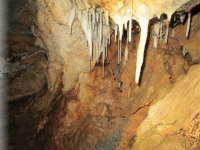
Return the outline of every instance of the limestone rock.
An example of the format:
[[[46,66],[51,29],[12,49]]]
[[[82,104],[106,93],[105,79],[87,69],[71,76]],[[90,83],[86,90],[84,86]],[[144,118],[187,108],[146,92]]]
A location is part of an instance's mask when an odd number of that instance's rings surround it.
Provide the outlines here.
[[[185,61],[182,55],[180,50],[180,46],[177,41],[173,38],[169,38],[169,45],[164,44],[160,41],[157,49],[153,47],[153,39],[149,40],[149,45],[146,53],[143,72],[143,76],[141,78],[141,83],[139,86],[133,82],[134,77],[133,73],[136,68],[135,64],[136,53],[130,54],[130,58],[125,67],[121,76],[121,80],[123,83],[122,88],[123,94],[122,92],[123,108],[122,115],[129,115],[135,112],[140,108],[149,105],[153,101],[158,100],[158,96],[159,97],[165,96],[166,91],[171,88],[172,84],[177,81],[183,76],[184,76],[187,71],[189,67],[187,61]]]
[[[137,137],[135,145],[139,145],[134,149],[140,149],[141,144],[143,144],[139,142],[146,141],[147,141],[148,135],[152,133],[152,130],[155,130],[156,134],[152,134],[151,140],[155,141],[156,140],[154,136],[159,135],[159,139],[168,136],[175,134],[178,134],[182,132],[186,134],[190,129],[190,123],[195,119],[193,119],[198,113],[200,108],[199,103],[199,99],[200,95],[199,91],[200,87],[200,77],[199,79],[200,72],[199,74],[200,65],[195,65],[190,68],[189,71],[183,80],[175,85],[171,92],[168,93],[165,97],[165,98],[157,102],[157,103],[150,107],[149,111],[148,116],[142,123],[139,127],[137,131]],[[160,142],[151,144],[155,147],[157,146],[161,143]],[[194,137],[198,138],[200,136],[198,135]]]
[[[200,12],[192,17],[191,26],[190,30],[189,37],[187,37],[185,36],[187,25],[187,23],[186,23],[183,25],[178,26],[175,30],[176,30],[176,34],[175,38],[177,38],[179,42],[179,44],[183,46],[182,48],[183,54],[184,56],[187,52],[191,55],[193,63],[198,63],[200,59],[200,51],[199,47],[200,33],[199,27],[200,23]]]
[[[36,25],[32,27],[32,31],[37,38],[35,44],[39,46],[48,50],[48,54],[47,54],[49,62],[47,68],[47,72],[48,76],[47,77],[49,90],[50,89],[55,86],[54,85],[57,80],[58,76],[60,76],[61,70],[63,73],[62,78],[63,76],[64,86],[63,91],[67,91],[71,89],[75,84],[76,80],[77,80],[80,73],[89,71],[90,64],[88,54],[88,49],[85,43],[85,36],[77,17],[75,17],[72,27],[72,34],[69,27],[65,25],[67,20],[67,16],[71,10],[73,5],[69,0],[65,1],[55,1],[55,3],[57,5],[52,5],[54,1],[47,1],[39,0],[37,3],[37,10]],[[52,63],[59,63],[60,64],[58,68]],[[67,7],[66,10],[63,5]],[[54,66],[54,68],[51,67]]]

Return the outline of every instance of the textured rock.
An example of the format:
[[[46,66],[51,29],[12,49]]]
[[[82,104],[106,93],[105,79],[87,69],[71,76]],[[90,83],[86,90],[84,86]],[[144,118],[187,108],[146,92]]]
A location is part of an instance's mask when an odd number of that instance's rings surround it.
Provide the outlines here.
[[[147,50],[145,54],[145,62],[142,70],[141,83],[139,86],[135,84],[134,78],[136,59],[137,55],[135,51],[139,41],[139,35],[134,33],[135,38],[128,46],[124,44],[125,38],[122,39],[122,64],[117,65],[117,43],[114,43],[114,34],[112,34],[111,43],[112,47],[108,47],[108,55],[103,79],[103,67],[97,66],[93,68],[97,60],[91,61],[91,69],[94,70],[90,72],[90,66],[88,49],[85,42],[86,38],[76,15],[74,19],[75,1],[79,9],[85,12],[87,8],[96,4],[91,3],[90,0],[85,1],[79,0],[74,1],[66,0],[29,0],[29,5],[31,12],[25,9],[21,11],[23,26],[29,26],[30,22],[29,12],[36,15],[33,21],[32,30],[36,38],[35,44],[47,50],[47,54],[48,62],[45,58],[45,50],[41,54],[37,52],[38,48],[33,46],[34,40],[20,35],[11,36],[9,42],[10,46],[9,48],[12,53],[16,53],[16,58],[11,61],[17,62],[22,60],[22,64],[28,66],[26,70],[16,73],[12,81],[8,86],[8,99],[12,100],[39,92],[31,101],[25,109],[21,110],[21,102],[18,106],[18,113],[14,115],[15,120],[10,126],[12,131],[19,127],[18,133],[26,133],[18,139],[13,131],[12,136],[17,142],[16,146],[12,143],[10,149],[20,149],[20,143],[24,149],[31,148],[39,149],[35,144],[30,142],[28,138],[37,139],[42,146],[42,149],[52,150],[59,149],[81,150],[82,149],[103,149],[108,150],[115,149],[119,145],[118,149],[177,149],[198,148],[200,136],[199,124],[200,120],[199,105],[199,66],[192,66],[187,74],[189,66],[181,52],[181,45],[188,44],[182,40],[182,27],[180,27],[179,35],[175,33],[175,38],[168,38],[168,44],[163,44],[163,41],[159,41],[157,49],[153,48],[153,39],[148,40]],[[93,2],[100,4],[104,11],[110,9],[110,16],[121,15],[127,20],[126,15],[130,15],[130,5],[124,5],[130,1],[120,1],[112,0],[107,3],[94,0]],[[154,5],[156,1],[142,2],[135,0],[134,10],[139,12],[136,19],[142,19],[141,14],[152,15],[154,11],[158,11],[162,12],[169,5],[164,5],[158,9],[151,9],[149,2]],[[190,50],[192,59],[197,56],[197,45],[195,40],[193,47],[196,50]],[[196,36],[194,30],[198,28],[196,21],[194,28],[191,28],[191,43]],[[149,6],[151,14],[143,11],[145,6]],[[124,60],[125,50],[129,46],[128,57]],[[48,83],[48,90],[39,91]],[[19,122],[22,111],[24,120]],[[97,65],[102,64],[102,55],[101,57]],[[23,141],[20,139],[25,139],[26,144],[23,145]],[[129,118],[128,124],[125,117]],[[30,120],[34,120],[33,126]],[[15,36],[20,38],[15,40]],[[27,122],[27,126],[22,124]],[[198,20],[195,16],[193,19]],[[124,127],[123,135],[121,134]],[[116,20],[120,19],[112,17]],[[144,119],[144,123],[140,124]],[[178,42],[176,38],[180,39]]]
[[[151,140],[156,141],[156,134],[160,136],[159,139],[161,139],[169,135],[178,134],[182,132],[186,134],[190,131],[190,127],[191,127],[195,119],[192,118],[198,118],[199,108],[200,110],[199,101],[200,94],[199,92],[200,86],[200,82],[199,73],[200,65],[195,65],[190,68],[189,71],[185,77],[181,82],[175,84],[174,88],[165,97],[165,98],[157,102],[157,103],[150,107],[149,111],[148,116],[142,123],[139,127],[137,131],[137,137],[135,145],[135,149],[140,149],[143,142],[148,141],[148,134],[152,134]],[[156,147],[161,143],[159,142],[157,143],[152,143],[152,146]],[[198,131],[197,134],[194,138],[198,138],[199,136]],[[147,147],[143,149],[147,149],[148,145],[144,145],[142,146]],[[151,131],[154,130],[155,134]]]
[[[14,53],[19,54],[19,53],[28,52],[28,54],[30,54],[38,50],[40,48],[33,45],[35,40],[33,37],[28,36],[20,34],[12,34],[14,35],[10,35],[9,34],[8,39],[9,50]]]
[[[37,38],[35,44],[48,50],[48,58],[49,62],[47,68],[47,75],[48,85],[49,89],[53,88],[56,81],[59,75],[63,72],[63,80],[64,86],[63,91],[66,91],[72,89],[80,73],[89,71],[89,66],[90,66],[88,54],[88,49],[85,43],[85,36],[77,17],[75,17],[72,27],[72,35],[71,32],[70,27],[66,24],[69,13],[71,11],[73,4],[69,0],[65,1],[56,1],[55,5],[51,4],[55,1],[49,1],[37,0],[37,10],[36,25],[32,27],[32,31]],[[58,69],[54,63],[60,63]],[[66,8],[62,6],[66,6]]]
[[[44,72],[44,68],[46,63],[41,61],[41,62],[32,67],[32,69],[28,71],[24,71],[20,73],[17,73],[13,80],[10,84],[7,85],[8,94],[7,97],[8,101],[10,101],[21,98],[22,97],[34,94],[38,92],[43,89],[43,88],[46,84],[46,77]]]
[[[119,144],[120,135],[124,126],[126,123],[124,118],[119,117],[120,111],[120,103],[117,96],[119,94],[114,90],[116,89],[112,73],[108,70],[105,71],[105,78],[102,77],[102,68],[98,67],[92,72],[80,74],[79,81],[76,86],[75,91],[68,92],[68,95],[64,94],[57,95],[55,99],[59,100],[55,104],[51,112],[47,122],[44,128],[44,149],[69,149],[73,150],[89,149],[94,148],[95,145],[100,145],[102,143],[109,143],[114,145],[109,147],[117,147]],[[106,144],[103,146],[109,148],[108,144]],[[73,94],[78,93],[78,98]],[[107,136],[112,132],[112,136]],[[98,149],[98,146],[97,147],[94,149]]]
[[[128,122],[124,128],[123,130],[122,139],[119,146],[118,146],[116,150],[126,149],[130,149],[132,148],[134,143],[135,143],[136,136],[136,132],[141,122],[147,117],[148,113],[149,107],[144,107],[146,108],[143,108],[137,111],[137,113],[133,114],[128,117]]]
[[[186,73],[189,67],[187,61],[183,57],[180,50],[180,46],[177,41],[173,38],[169,38],[169,45],[164,44],[160,41],[157,49],[153,47],[153,39],[150,40],[145,57],[144,67],[143,71],[143,75],[141,78],[141,83],[139,86],[134,83],[134,75],[133,73],[136,68],[135,67],[134,62],[135,64],[136,52],[129,53],[130,57],[129,62],[128,60],[121,76],[121,80],[123,83],[122,88],[123,94],[122,92],[123,110],[122,115],[128,115],[136,112],[140,108],[149,105],[153,101],[158,100],[158,96],[159,97],[165,96],[166,92],[172,85],[175,82],[183,75]],[[135,37],[136,41],[138,40],[138,37]]]
[[[63,73],[64,87],[63,91],[69,90],[74,86],[79,74],[82,72],[88,72],[90,68],[90,61],[88,57],[88,53],[87,48],[84,43],[85,43],[85,37],[84,32],[85,32],[88,42],[90,48],[92,45],[87,32],[86,29],[82,30],[81,26],[75,11],[75,5],[78,4],[77,6],[81,10],[85,9],[82,13],[85,17],[86,7],[88,9],[97,5],[101,7],[105,12],[109,10],[109,15],[115,22],[115,23],[119,24],[120,38],[121,40],[123,24],[127,24],[130,16],[139,22],[141,26],[142,30],[141,40],[138,52],[138,59],[137,72],[136,81],[139,78],[140,70],[143,60],[143,55],[144,49],[147,33],[148,21],[156,15],[160,17],[164,9],[170,20],[172,14],[175,10],[188,1],[189,0],[185,0],[179,1],[175,3],[169,2],[165,6],[163,1],[157,1],[156,3],[153,1],[146,3],[142,1],[136,1],[126,6],[126,2],[114,1],[110,1],[107,3],[96,1],[79,1],[59,0],[61,1],[53,0],[49,1],[45,0],[37,0],[37,16],[35,21],[36,25],[32,27],[32,31],[37,38],[36,44],[48,50],[49,52],[48,57],[51,64],[54,60],[59,61],[63,66]],[[49,89],[53,87],[53,85],[56,81],[57,76],[48,75],[48,83]],[[91,68],[93,69],[96,60],[91,60]],[[82,17],[83,21],[81,22],[83,27],[88,26],[84,23],[84,17]],[[48,70],[48,74],[53,74],[52,69]],[[152,5],[157,7],[160,9],[151,9]],[[73,71],[69,69],[73,67]],[[79,11],[77,9],[77,14]],[[92,55],[90,52],[90,57]],[[57,69],[55,67],[54,71]]]
[[[46,79],[45,69],[47,64],[46,51],[37,46],[34,45],[35,39],[33,36],[27,35],[17,34],[13,34],[8,36],[8,55],[0,60],[5,59],[5,62],[3,63],[3,67],[1,71],[3,80],[8,81],[4,86],[5,90],[6,88],[8,93],[7,96],[7,100],[10,101],[14,100],[30,95],[37,93],[47,84]]]
[[[20,63],[23,65],[32,65],[40,61],[46,61],[46,60],[45,54],[47,53],[38,53],[25,59]]]
[[[177,38],[179,42],[179,44],[183,46],[182,48],[183,54],[184,56],[187,52],[191,55],[193,63],[199,63],[200,57],[199,41],[200,39],[200,32],[199,28],[200,24],[200,13],[197,14],[192,17],[190,32],[188,39],[185,35],[187,26],[186,22],[184,25],[182,25],[178,26],[175,30],[176,30],[176,34],[175,38]],[[199,7],[199,5],[194,11],[194,13],[196,13],[195,10],[200,8]]]

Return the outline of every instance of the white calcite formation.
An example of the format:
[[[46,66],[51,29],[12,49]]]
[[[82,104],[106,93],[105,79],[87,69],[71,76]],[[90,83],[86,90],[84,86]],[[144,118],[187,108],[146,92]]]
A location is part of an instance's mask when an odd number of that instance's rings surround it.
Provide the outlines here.
[[[150,1],[142,0],[111,0],[107,1],[103,0],[99,1],[100,0],[75,0],[78,8],[77,12],[82,14],[79,18],[88,41],[89,53],[89,57],[91,61],[93,55],[93,58],[95,53],[95,60],[103,53],[103,63],[105,58],[105,49],[106,49],[109,37],[107,36],[108,34],[104,31],[110,30],[109,21],[109,17],[116,23],[115,28],[115,42],[116,40],[116,35],[119,33],[118,43],[119,47],[118,53],[119,53],[118,61],[120,64],[121,58],[121,43],[123,32],[123,25],[127,30],[127,23],[129,20],[129,43],[131,40],[131,32],[132,20],[136,20],[139,24],[141,29],[140,40],[137,51],[137,60],[135,80],[136,83],[139,83],[141,68],[143,63],[144,51],[148,33],[148,28],[149,20],[155,17],[159,18],[163,13],[167,15],[168,19],[165,39],[166,44],[169,30],[169,22],[173,13],[184,4],[191,0],[148,0]],[[94,18],[98,18],[98,13],[100,13],[100,22],[96,26],[92,28],[92,24],[91,23],[93,19],[93,24],[96,24]],[[99,7],[100,6],[103,12],[94,12],[95,11],[95,7]],[[97,35],[93,33],[93,29],[98,31]],[[187,37],[189,32],[189,22],[188,24]],[[87,10],[94,10],[93,13],[89,11],[87,14]],[[92,19],[90,15],[94,15]],[[102,18],[102,13],[105,15]],[[190,22],[190,20],[187,21]]]
[[[32,28],[33,33],[37,37],[36,44],[43,48],[48,50],[47,52],[48,56],[47,73],[48,86],[51,90],[62,73],[62,79],[64,83],[63,91],[69,90],[74,86],[79,74],[82,72],[87,72],[93,68],[101,55],[104,62],[107,56],[107,47],[110,43],[111,29],[115,29],[115,40],[118,44],[118,63],[121,63],[122,40],[123,30],[128,30],[128,41],[131,42],[131,34],[132,20],[136,20],[139,24],[140,34],[140,42],[137,49],[137,62],[135,79],[136,83],[139,83],[141,69],[146,41],[148,33],[149,24],[149,20],[155,17],[161,18],[160,17],[163,13],[167,15],[167,23],[164,19],[161,23],[166,24],[169,22],[172,15],[176,10],[189,1],[190,0],[152,0],[148,1],[144,0],[110,0],[108,1],[102,0],[28,0],[32,7],[35,6],[33,10],[36,15],[35,24]],[[126,61],[128,57],[127,45],[124,56]],[[88,48],[85,44],[85,37],[86,41]],[[188,34],[189,32],[189,25],[188,27]],[[165,41],[167,41],[166,37]]]

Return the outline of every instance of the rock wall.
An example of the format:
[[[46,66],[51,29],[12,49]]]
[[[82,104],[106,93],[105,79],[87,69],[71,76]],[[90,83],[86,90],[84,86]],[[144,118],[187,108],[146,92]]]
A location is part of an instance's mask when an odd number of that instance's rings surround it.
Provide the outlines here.
[[[102,72],[101,67],[96,67],[93,72],[87,73],[81,73],[80,75],[78,84],[76,85],[76,89],[65,94],[60,94],[54,99],[58,99],[57,100],[51,112],[49,113],[48,118],[49,121],[45,124],[44,129],[41,133],[44,144],[44,150],[62,149],[79,150],[86,149],[84,150],[94,149],[98,149],[98,145],[101,145],[105,149],[115,149],[119,144],[121,139],[120,135],[122,132],[123,128],[127,122],[126,118],[120,116],[120,106],[121,104],[118,97],[120,91],[116,91],[116,85],[112,76],[112,72],[106,69],[104,79],[102,76]],[[95,144],[97,147],[95,148]]]
[[[10,55],[15,56],[10,60],[11,66],[11,71],[6,72],[13,76],[13,69],[18,69],[18,71],[14,70],[14,77],[7,86],[9,92],[8,99],[13,100],[23,97],[21,101],[13,101],[11,104],[12,111],[10,127],[10,134],[12,136],[9,149],[20,149],[20,146],[25,149],[29,148],[53,150],[58,149],[69,149],[71,150],[92,149],[96,150],[101,149],[108,150],[121,149],[179,149],[198,148],[200,144],[199,123],[199,85],[199,52],[198,42],[199,36],[199,14],[193,15],[189,40],[185,36],[186,24],[177,26],[174,30],[170,30],[169,34],[168,43],[160,39],[155,47],[154,33],[156,32],[155,25],[151,29],[151,38],[147,42],[144,62],[139,85],[135,83],[135,75],[137,56],[137,49],[142,32],[135,28],[132,29],[132,40],[127,46],[128,40],[128,35],[125,30],[122,40],[122,62],[118,64],[118,47],[117,42],[114,42],[114,34],[111,34],[111,44],[108,48],[108,55],[103,68],[102,54],[99,61],[93,69],[97,60],[92,60],[90,67],[89,53],[84,32],[75,12],[75,3],[69,0],[29,0],[28,7],[29,11],[25,9],[20,13],[25,16],[22,18],[24,25],[29,27],[30,20],[24,21],[28,18],[26,12],[30,12],[33,17],[33,21],[32,32],[36,38],[15,34],[9,37]],[[166,25],[163,26],[162,33],[166,34]],[[43,89],[47,83],[49,89]],[[15,134],[19,134],[21,138],[16,138]],[[35,96],[25,97],[32,94],[36,94]],[[86,8],[78,5],[79,8],[85,9]],[[116,36],[119,40],[120,35]],[[196,4],[198,1],[192,1]],[[34,46],[34,43],[40,47]],[[25,142],[21,140],[25,138]]]
[[[199,13],[195,14],[192,19],[191,33],[189,38],[185,37],[186,24],[177,26],[175,29],[175,36],[170,32],[170,37],[167,45],[159,41],[157,50],[153,48],[153,41],[150,40],[147,50],[144,70],[140,87],[135,86],[132,74],[135,66],[128,64],[126,65],[130,66],[125,68],[122,74],[122,79],[123,83],[122,90],[123,90],[122,97],[124,108],[122,112],[123,115],[129,116],[129,121],[125,127],[121,143],[118,149],[199,149],[199,86],[199,61],[195,60],[194,58],[199,55],[198,47],[195,41],[198,40],[199,29]],[[182,48],[183,45],[187,46],[191,44],[194,43],[185,52]],[[192,57],[188,60],[187,51]],[[132,55],[131,60],[136,56]]]
[[[71,12],[75,6],[72,2],[68,0],[54,1],[49,1],[37,0],[35,6],[37,10],[36,15],[35,24],[32,28],[32,32],[37,38],[35,44],[43,48],[48,50],[47,54],[48,58],[47,72],[48,88],[52,90],[54,87],[54,85],[62,71],[63,73],[63,81],[64,85],[63,92],[72,89],[75,84],[77,80],[80,73],[89,71],[90,65],[88,54],[88,49],[86,45],[86,39],[77,16],[74,18],[72,26],[68,24],[68,20]],[[35,1],[29,1],[29,4],[31,4]]]

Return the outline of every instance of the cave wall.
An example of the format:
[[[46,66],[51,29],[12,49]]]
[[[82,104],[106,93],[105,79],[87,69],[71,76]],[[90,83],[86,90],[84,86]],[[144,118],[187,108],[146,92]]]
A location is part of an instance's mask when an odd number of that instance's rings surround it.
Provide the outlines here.
[[[32,28],[32,31],[37,38],[36,43],[39,46],[48,50],[48,56],[49,60],[46,73],[48,81],[48,85],[49,89],[53,89],[55,83],[62,72],[63,72],[63,79],[65,82],[63,91],[70,90],[74,86],[75,82],[78,78],[78,74],[82,72],[87,72],[91,70],[98,59],[91,60],[91,58],[96,52],[91,48],[95,46],[95,43],[91,41],[91,30],[87,29],[88,14],[91,15],[91,11],[97,6],[99,12],[104,11],[105,21],[109,22],[108,16],[118,25],[119,35],[119,40],[122,39],[124,25],[127,29],[127,22],[133,19],[139,22],[141,29],[141,33],[140,40],[137,51],[137,57],[135,82],[139,83],[141,68],[143,63],[145,46],[147,38],[149,20],[155,17],[159,18],[163,13],[167,14],[167,20],[170,21],[172,14],[180,7],[189,0],[174,2],[167,2],[159,1],[156,2],[152,1],[148,3],[141,1],[130,2],[126,1],[123,2],[119,1],[111,1],[107,2],[101,1],[58,1],[54,1],[32,1],[28,2],[31,4],[35,3],[35,9],[37,9],[36,15],[35,24]],[[86,40],[87,39],[89,52],[87,51]],[[155,7],[160,9],[150,9]],[[111,25],[112,29],[113,25]]]
[[[198,44],[199,38],[199,14],[195,14],[192,19],[189,39],[185,34],[188,24],[178,25],[175,29],[170,30],[167,44],[160,39],[156,49],[154,44],[155,40],[150,36],[147,42],[142,71],[139,84],[135,83],[135,70],[137,70],[138,53],[137,49],[141,42],[142,33],[135,28],[132,32],[132,41],[127,45],[127,37],[122,37],[122,64],[117,65],[118,60],[117,51],[118,46],[114,39],[114,33],[111,34],[111,44],[108,48],[108,55],[105,68],[103,69],[101,59],[95,67],[96,59],[90,60],[90,54],[86,45],[87,36],[78,16],[74,10],[79,9],[83,11],[93,5],[100,5],[104,11],[109,8],[111,17],[117,20],[113,12],[126,10],[127,7],[117,7],[111,12],[115,5],[121,4],[120,1],[110,1],[110,3],[95,1],[85,1],[53,0],[49,1],[45,0],[29,0],[28,6],[33,17],[33,24],[31,28],[33,33],[36,38],[27,45],[21,45],[27,48],[23,50],[35,55],[21,62],[25,65],[31,65],[39,61],[28,74],[26,72],[17,77],[13,83],[27,82],[28,83],[15,86],[10,85],[10,95],[14,94],[19,86],[22,91],[17,93],[31,93],[25,90],[29,89],[34,82],[38,87],[36,91],[42,91],[34,98],[30,99],[30,104],[24,108],[25,112],[31,112],[30,118],[40,118],[35,122],[34,127],[38,130],[30,134],[41,143],[43,149],[103,149],[179,149],[196,148],[199,144],[199,75],[199,48]],[[44,54],[34,53],[39,47],[31,47],[36,50],[31,52],[30,45],[34,43],[42,48],[47,55],[47,60]],[[22,48],[16,49],[15,41],[11,36],[10,41],[13,51],[20,51]],[[148,29],[151,34],[154,32],[155,25]],[[41,90],[47,82],[48,90]],[[126,48],[128,52],[127,58],[124,57]],[[35,82],[35,75],[41,77]],[[138,0],[136,6],[141,6]],[[181,0],[181,4],[187,2]],[[200,2],[194,1],[195,5]],[[74,5],[78,3],[78,8]],[[166,32],[165,28],[162,33]],[[129,20],[125,17],[125,21]],[[15,95],[14,99],[19,95]],[[23,94],[18,97],[23,97]],[[185,21],[189,19],[186,17]]]
[[[74,11],[73,8],[74,6],[71,1],[67,0],[57,1],[44,1],[40,0],[36,2],[35,7],[37,10],[36,14],[35,23],[32,28],[33,33],[37,38],[35,44],[43,48],[48,50],[48,62],[47,69],[46,73],[48,82],[48,88],[52,90],[56,81],[63,72],[62,80],[63,78],[64,86],[63,91],[70,90],[75,85],[75,81],[78,79],[78,75],[82,72],[86,72],[89,71],[89,64],[90,66],[88,55],[88,49],[86,45],[86,40],[85,35],[77,18],[77,16],[73,19],[72,30],[70,25],[67,25],[70,14]],[[29,1],[31,6],[32,1]]]

